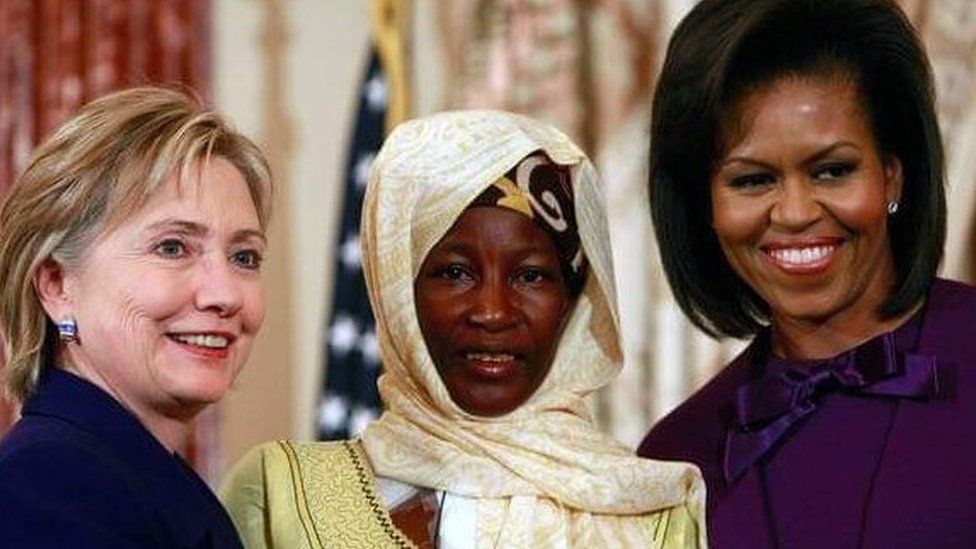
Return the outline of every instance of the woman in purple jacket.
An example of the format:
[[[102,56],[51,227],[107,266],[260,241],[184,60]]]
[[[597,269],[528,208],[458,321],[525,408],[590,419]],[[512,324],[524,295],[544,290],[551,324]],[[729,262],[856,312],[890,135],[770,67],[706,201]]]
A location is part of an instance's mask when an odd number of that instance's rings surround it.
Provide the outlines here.
[[[976,547],[976,362],[976,290],[935,277],[946,236],[943,151],[934,109],[931,70],[915,32],[895,2],[887,0],[704,0],[686,17],[673,36],[654,100],[650,183],[651,205],[665,269],[676,298],[694,323],[713,336],[755,337],[747,350],[649,433],[639,449],[642,456],[688,460],[700,465],[708,486],[708,537],[715,547]]]

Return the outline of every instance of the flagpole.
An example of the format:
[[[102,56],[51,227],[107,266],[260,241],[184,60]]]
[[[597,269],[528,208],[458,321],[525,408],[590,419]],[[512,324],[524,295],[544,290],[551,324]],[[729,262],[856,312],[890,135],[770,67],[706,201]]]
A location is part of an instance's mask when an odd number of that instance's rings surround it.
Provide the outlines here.
[[[387,78],[389,91],[388,106],[385,122],[386,134],[398,124],[411,117],[411,101],[409,81],[410,51],[409,47],[411,0],[372,0],[370,17],[372,32],[379,57]]]

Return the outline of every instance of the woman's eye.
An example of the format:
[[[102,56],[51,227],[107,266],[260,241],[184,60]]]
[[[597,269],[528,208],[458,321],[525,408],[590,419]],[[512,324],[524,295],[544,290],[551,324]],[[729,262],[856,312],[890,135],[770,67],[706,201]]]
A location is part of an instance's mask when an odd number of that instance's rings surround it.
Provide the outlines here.
[[[257,270],[260,268],[263,258],[256,250],[243,250],[234,253],[231,257],[232,262],[246,269],[253,270]]]
[[[542,269],[536,268],[527,268],[520,272],[517,277],[517,281],[526,284],[537,284],[548,278],[547,272]]]
[[[756,173],[754,174],[748,174],[732,178],[730,182],[731,187],[739,189],[749,189],[756,188],[772,184],[776,181],[773,175],[765,173]]]
[[[458,281],[466,278],[468,274],[466,270],[463,266],[457,264],[453,264],[444,268],[439,274],[444,278],[453,281]]]
[[[182,258],[187,255],[187,247],[182,241],[175,239],[167,239],[156,245],[155,252],[162,257],[172,259]]]
[[[819,167],[814,171],[814,176],[816,179],[827,180],[838,179],[843,177],[854,171],[854,166],[849,164],[839,163],[834,164],[830,164]]]

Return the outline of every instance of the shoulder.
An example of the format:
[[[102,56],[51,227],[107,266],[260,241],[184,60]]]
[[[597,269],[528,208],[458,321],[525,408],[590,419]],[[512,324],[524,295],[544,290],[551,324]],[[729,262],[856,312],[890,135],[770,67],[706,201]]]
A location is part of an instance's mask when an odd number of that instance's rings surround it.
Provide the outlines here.
[[[721,484],[721,459],[730,411],[730,404],[736,390],[748,380],[751,346],[725,367],[710,381],[652,427],[639,446],[638,455],[647,458],[688,461],[698,466],[711,493]]]
[[[289,443],[282,441],[266,442],[252,448],[231,467],[218,491],[218,495],[236,523],[240,517],[262,512],[266,504],[266,491],[280,483],[285,486],[291,486],[293,476],[287,449]]]
[[[976,319],[976,287],[959,282],[945,279],[936,279],[929,295],[929,307],[940,316],[963,319]]]
[[[154,516],[150,502],[144,498],[141,480],[93,437],[69,424],[39,418],[27,418],[17,424],[0,446],[0,516],[5,517],[4,540],[33,539],[42,546],[48,541],[71,542],[80,546],[113,546],[117,544],[137,542],[150,546],[159,541],[163,535]]]
[[[923,337],[923,346],[937,353],[940,357],[953,362],[971,362],[976,361],[976,302],[976,288],[959,282],[941,279],[936,279],[930,292],[926,308]]]
[[[671,412],[654,425],[646,436],[639,449],[639,455],[658,458],[680,457],[674,453],[683,454],[681,449],[694,440],[700,440],[705,436],[713,434],[720,423],[724,424],[720,417],[737,389],[747,381],[749,361],[750,346],[726,366],[714,377]]]
[[[376,493],[373,473],[360,443],[355,441],[299,443],[280,441],[261,445],[248,452],[233,468],[220,491],[220,496],[232,518],[246,548],[287,547],[296,548],[319,547],[328,543],[339,546],[398,547],[404,539],[396,529]]]
[[[27,417],[18,422],[0,444],[0,490],[11,490],[23,483],[33,488],[42,487],[65,490],[80,484],[98,484],[102,491],[114,488],[120,491],[137,492],[139,487],[130,485],[134,476],[129,468],[106,446],[96,437],[66,422],[48,418]]]
[[[78,446],[84,451],[92,451],[101,444],[95,437],[71,423],[57,418],[42,416],[25,416],[15,423],[7,434],[0,442],[0,462],[15,459],[26,452],[41,451],[47,448],[61,446]],[[65,454],[63,458],[68,459],[70,454]]]
[[[262,444],[252,449],[231,468],[218,492],[246,547],[314,547],[320,545],[319,539],[334,539],[332,535],[325,535],[342,509],[367,498],[355,496],[365,494],[362,482],[372,482],[372,475],[369,471],[358,443],[353,441],[296,443],[288,441],[277,441]]]
[[[297,478],[302,477],[303,470],[311,466],[323,465],[330,469],[339,466],[348,465],[352,456],[362,456],[362,451],[356,442],[348,441],[326,442],[308,442],[275,441],[264,443],[249,450],[229,471],[220,490],[221,498],[239,497],[251,493],[256,495],[271,483],[282,482],[290,483]]]

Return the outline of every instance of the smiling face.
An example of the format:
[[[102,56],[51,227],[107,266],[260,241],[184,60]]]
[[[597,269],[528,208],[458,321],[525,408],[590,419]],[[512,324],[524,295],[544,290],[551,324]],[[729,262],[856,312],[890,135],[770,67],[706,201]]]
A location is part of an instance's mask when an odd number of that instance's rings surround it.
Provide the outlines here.
[[[792,322],[820,324],[824,323],[865,322],[876,317],[876,310],[890,293],[896,274],[888,238],[886,205],[901,195],[901,168],[897,159],[882,159],[856,85],[842,77],[785,77],[749,93],[737,103],[722,135],[727,145],[711,181],[713,225],[722,248],[733,269],[770,306],[774,325]]]
[[[73,315],[79,326],[79,342],[67,345],[67,367],[105,389],[141,419],[153,432],[153,425],[160,417],[186,419],[223,396],[245,361],[264,314],[264,299],[259,262],[266,244],[254,205],[240,172],[224,159],[214,158],[181,184],[172,178],[140,210],[93,243],[77,268],[64,271],[65,314]]]
[[[507,414],[526,402],[541,384],[548,372],[571,304],[553,241],[545,231],[525,216],[507,209],[495,207],[473,207],[466,210],[426,257],[414,284],[417,313],[424,338],[431,357],[452,399],[460,408],[474,415],[492,417]]]

